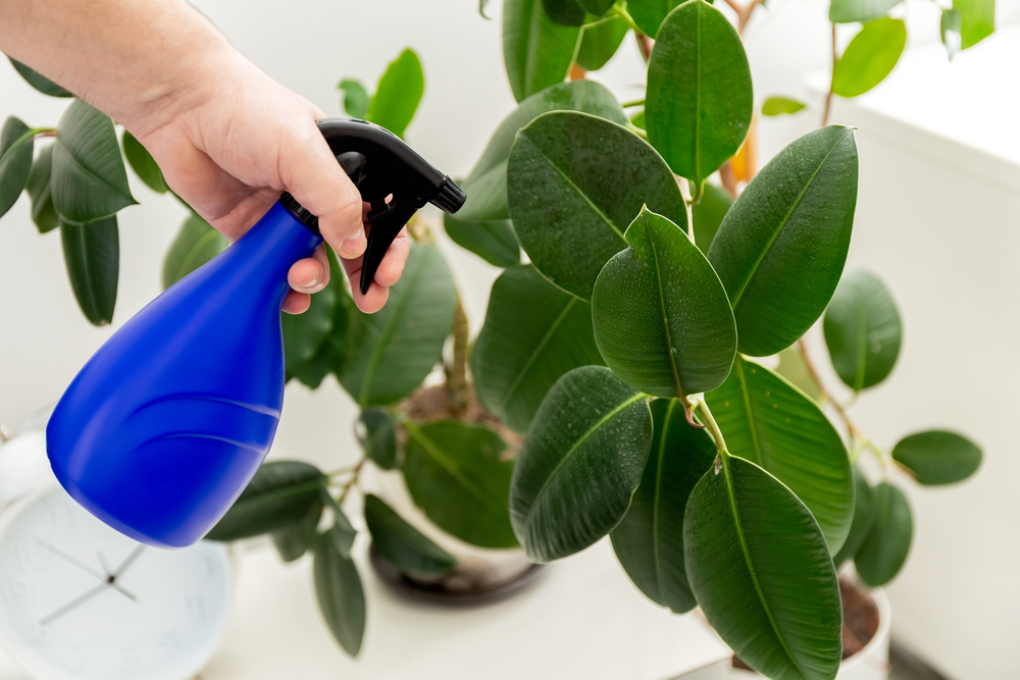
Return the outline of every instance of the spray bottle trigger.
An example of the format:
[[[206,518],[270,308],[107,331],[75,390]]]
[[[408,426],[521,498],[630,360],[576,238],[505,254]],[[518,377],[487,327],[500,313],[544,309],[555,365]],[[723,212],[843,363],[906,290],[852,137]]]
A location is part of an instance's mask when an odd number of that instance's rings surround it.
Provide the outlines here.
[[[367,217],[370,228],[367,238],[367,246],[363,257],[360,284],[361,294],[366,294],[384,257],[395,238],[415,213],[420,206],[405,205],[395,195],[388,204],[374,204]]]

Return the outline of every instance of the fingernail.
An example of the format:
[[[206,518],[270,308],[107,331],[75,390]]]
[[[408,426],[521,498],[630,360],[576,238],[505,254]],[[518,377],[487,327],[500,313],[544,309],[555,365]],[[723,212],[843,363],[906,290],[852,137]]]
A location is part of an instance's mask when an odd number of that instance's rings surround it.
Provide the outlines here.
[[[303,287],[308,290],[314,289],[317,285],[320,279],[321,274],[316,274],[316,276],[308,283]]]

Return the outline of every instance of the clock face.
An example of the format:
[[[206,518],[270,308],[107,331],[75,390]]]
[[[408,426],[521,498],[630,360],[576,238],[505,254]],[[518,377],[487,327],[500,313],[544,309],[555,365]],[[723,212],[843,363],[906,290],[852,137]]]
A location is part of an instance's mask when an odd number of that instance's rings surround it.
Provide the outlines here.
[[[184,549],[166,550],[145,546],[127,538],[89,514],[57,485],[22,501],[0,516],[0,643],[37,680],[191,680],[211,657],[226,621],[230,572],[225,547],[205,541]]]

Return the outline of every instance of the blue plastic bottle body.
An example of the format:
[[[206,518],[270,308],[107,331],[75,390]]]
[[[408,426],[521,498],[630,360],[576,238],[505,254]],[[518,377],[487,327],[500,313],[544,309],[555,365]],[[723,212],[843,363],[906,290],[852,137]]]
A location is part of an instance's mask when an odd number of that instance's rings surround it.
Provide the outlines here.
[[[280,317],[282,302],[288,290],[287,273],[294,262],[310,255],[323,239],[310,232],[278,202],[248,233],[218,257],[165,291],[114,334],[77,375],[54,411],[47,430],[47,448],[53,470],[66,491],[103,521],[139,541],[163,547],[189,546],[206,534],[232,505],[257,470],[272,444],[282,406],[285,375]]]

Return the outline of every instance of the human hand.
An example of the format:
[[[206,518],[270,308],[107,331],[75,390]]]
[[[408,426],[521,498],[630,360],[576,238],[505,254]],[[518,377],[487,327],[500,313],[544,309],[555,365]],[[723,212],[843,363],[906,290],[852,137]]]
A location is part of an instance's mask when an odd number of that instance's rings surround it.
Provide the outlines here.
[[[311,103],[283,87],[238,54],[228,51],[210,57],[218,72],[188,86],[160,110],[122,122],[152,154],[170,187],[206,220],[232,242],[241,236],[278,200],[282,191],[289,191],[299,203],[318,216],[322,237],[340,256],[357,306],[367,313],[378,311],[386,303],[389,288],[399,280],[410,249],[406,229],[392,243],[367,293],[362,295],[358,283],[366,243],[367,205],[334,158],[315,123],[326,115]],[[313,256],[293,264],[287,280],[293,289],[284,301],[284,312],[300,313],[308,309],[311,294],[327,286],[331,274],[324,245]]]

